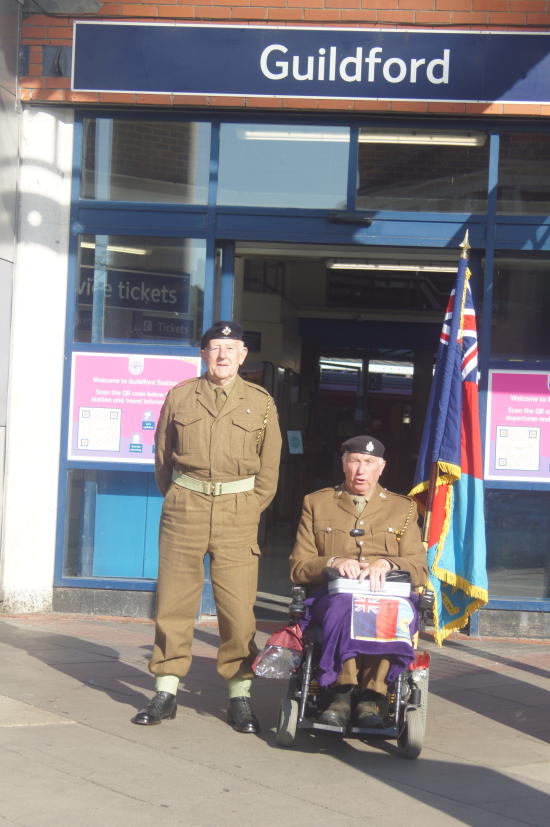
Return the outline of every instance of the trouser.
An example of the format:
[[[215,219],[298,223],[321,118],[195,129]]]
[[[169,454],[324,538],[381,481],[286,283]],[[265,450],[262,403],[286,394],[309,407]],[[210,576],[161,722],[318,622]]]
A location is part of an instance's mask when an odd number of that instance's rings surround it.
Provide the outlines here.
[[[372,691],[385,696],[387,693],[387,686],[386,679],[390,666],[390,661],[387,657],[372,655],[360,655],[355,658],[350,658],[344,662],[342,669],[335,683],[337,685],[357,685],[361,691]]]
[[[188,490],[173,484],[167,492],[162,509],[159,538],[159,563],[155,641],[149,668],[154,675],[187,675],[191,662],[191,650],[195,619],[197,615],[204,581],[204,556],[209,553],[211,578],[218,619],[220,642],[217,658],[217,670],[223,679],[254,677],[250,665],[258,651],[254,639],[256,627],[253,609],[257,590],[259,548],[256,542],[260,512],[257,496],[253,491],[212,497]]]

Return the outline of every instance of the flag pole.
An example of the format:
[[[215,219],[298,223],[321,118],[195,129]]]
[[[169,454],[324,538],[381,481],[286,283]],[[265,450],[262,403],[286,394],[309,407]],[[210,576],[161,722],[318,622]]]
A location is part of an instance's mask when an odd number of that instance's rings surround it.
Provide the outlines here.
[[[439,466],[437,460],[431,464],[430,478],[428,484],[425,513],[424,516],[422,538],[423,542],[427,544],[429,541],[429,533],[431,524],[431,520],[435,495],[437,488],[437,483],[439,472]],[[460,258],[468,259],[470,247],[469,240],[469,231],[467,228],[463,240],[459,246],[462,250]]]

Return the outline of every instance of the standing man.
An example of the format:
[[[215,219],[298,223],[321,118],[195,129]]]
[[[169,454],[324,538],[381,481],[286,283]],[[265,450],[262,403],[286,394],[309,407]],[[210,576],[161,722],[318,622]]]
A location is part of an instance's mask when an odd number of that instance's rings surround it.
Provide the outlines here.
[[[212,585],[219,623],[220,644],[217,659],[217,671],[227,682],[229,698],[228,721],[237,732],[257,733],[260,727],[251,707],[250,691],[253,674],[250,666],[256,654],[254,605],[257,588],[259,550],[257,533],[261,513],[273,499],[277,486],[281,446],[281,437],[274,400],[262,387],[242,380],[237,374],[247,355],[241,326],[232,321],[217,321],[201,338],[201,355],[207,370],[202,377],[185,381],[170,390],[163,405],[155,435],[155,474],[158,487],[165,497],[160,524],[156,630],[154,647],[149,669],[155,676],[156,696],[132,719],[135,724],[151,725],[176,716],[178,682],[189,671],[194,627],[204,579],[204,556],[209,553]]]
[[[341,445],[344,483],[334,488],[324,488],[305,497],[295,544],[290,559],[291,581],[298,584],[322,584],[327,582],[331,569],[340,577],[363,580],[368,577],[373,591],[381,589],[389,572],[396,569],[408,572],[413,586],[423,586],[428,576],[426,553],[421,537],[416,504],[411,498],[390,492],[378,483],[385,466],[384,445],[374,436],[362,435],[347,440]],[[355,703],[354,722],[356,726],[382,726],[387,706],[387,677],[390,666],[389,657],[359,653],[346,659],[336,680],[328,689],[328,705],[319,720],[324,724],[346,727],[352,714],[352,699]]]

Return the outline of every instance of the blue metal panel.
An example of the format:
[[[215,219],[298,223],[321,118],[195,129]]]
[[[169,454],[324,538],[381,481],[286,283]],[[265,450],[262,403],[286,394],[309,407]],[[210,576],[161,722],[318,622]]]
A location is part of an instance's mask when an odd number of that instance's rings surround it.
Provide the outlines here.
[[[93,576],[108,577],[142,577],[143,569],[147,478],[140,474],[117,475],[102,470],[98,475],[98,482],[95,509],[95,520]]]
[[[505,250],[540,251],[550,251],[550,216],[532,217],[510,219],[497,218],[495,230],[495,248]]]
[[[348,167],[347,194],[347,209],[351,211],[355,209],[355,205],[357,192],[358,178],[358,138],[360,126],[355,125],[350,128],[350,137]]]
[[[483,608],[489,609],[524,611],[533,612],[550,611],[550,600],[547,599],[533,600],[517,597],[519,598],[512,598],[490,599],[486,607]]]
[[[276,215],[265,213],[259,210],[244,212],[220,210],[217,217],[217,236],[222,239],[275,241],[301,243],[411,246],[458,247],[464,236],[465,229],[469,228],[472,247],[485,248],[485,226],[479,216],[452,214],[439,214],[437,222],[430,213],[424,216],[402,213],[374,213],[371,227],[332,223],[326,212],[282,211]]]
[[[222,245],[222,266],[220,292],[220,317],[223,319],[231,319],[233,316],[233,299],[234,295],[233,290],[234,277],[235,249],[234,243],[226,243]]]
[[[482,314],[478,322],[479,346],[479,360],[480,382],[479,393],[480,429],[484,462],[485,458],[486,421],[488,392],[488,365],[491,348],[491,324],[493,309],[493,273],[495,228],[500,140],[499,135],[491,134],[490,141],[488,191],[488,217],[485,256],[485,267],[483,275],[483,297]]]
[[[87,203],[81,202],[75,213],[75,220],[70,228],[74,234],[84,233],[97,235],[106,234],[155,236],[162,237],[191,237],[204,238],[207,233],[207,214],[204,208],[190,207],[165,208],[161,206],[153,208],[149,205],[139,209],[139,205],[114,203],[93,202]]]

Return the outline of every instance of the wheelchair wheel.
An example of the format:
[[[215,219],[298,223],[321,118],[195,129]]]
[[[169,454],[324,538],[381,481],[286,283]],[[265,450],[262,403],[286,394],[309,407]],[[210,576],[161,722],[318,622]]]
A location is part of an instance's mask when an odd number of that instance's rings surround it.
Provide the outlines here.
[[[298,701],[292,699],[287,697],[281,700],[279,716],[275,740],[278,745],[284,747],[291,747],[295,739],[297,727],[299,708]]]
[[[398,750],[401,757],[412,760],[417,758],[421,753],[425,731],[425,716],[421,707],[416,709],[410,709],[407,714],[405,723],[402,731],[398,737]]]

